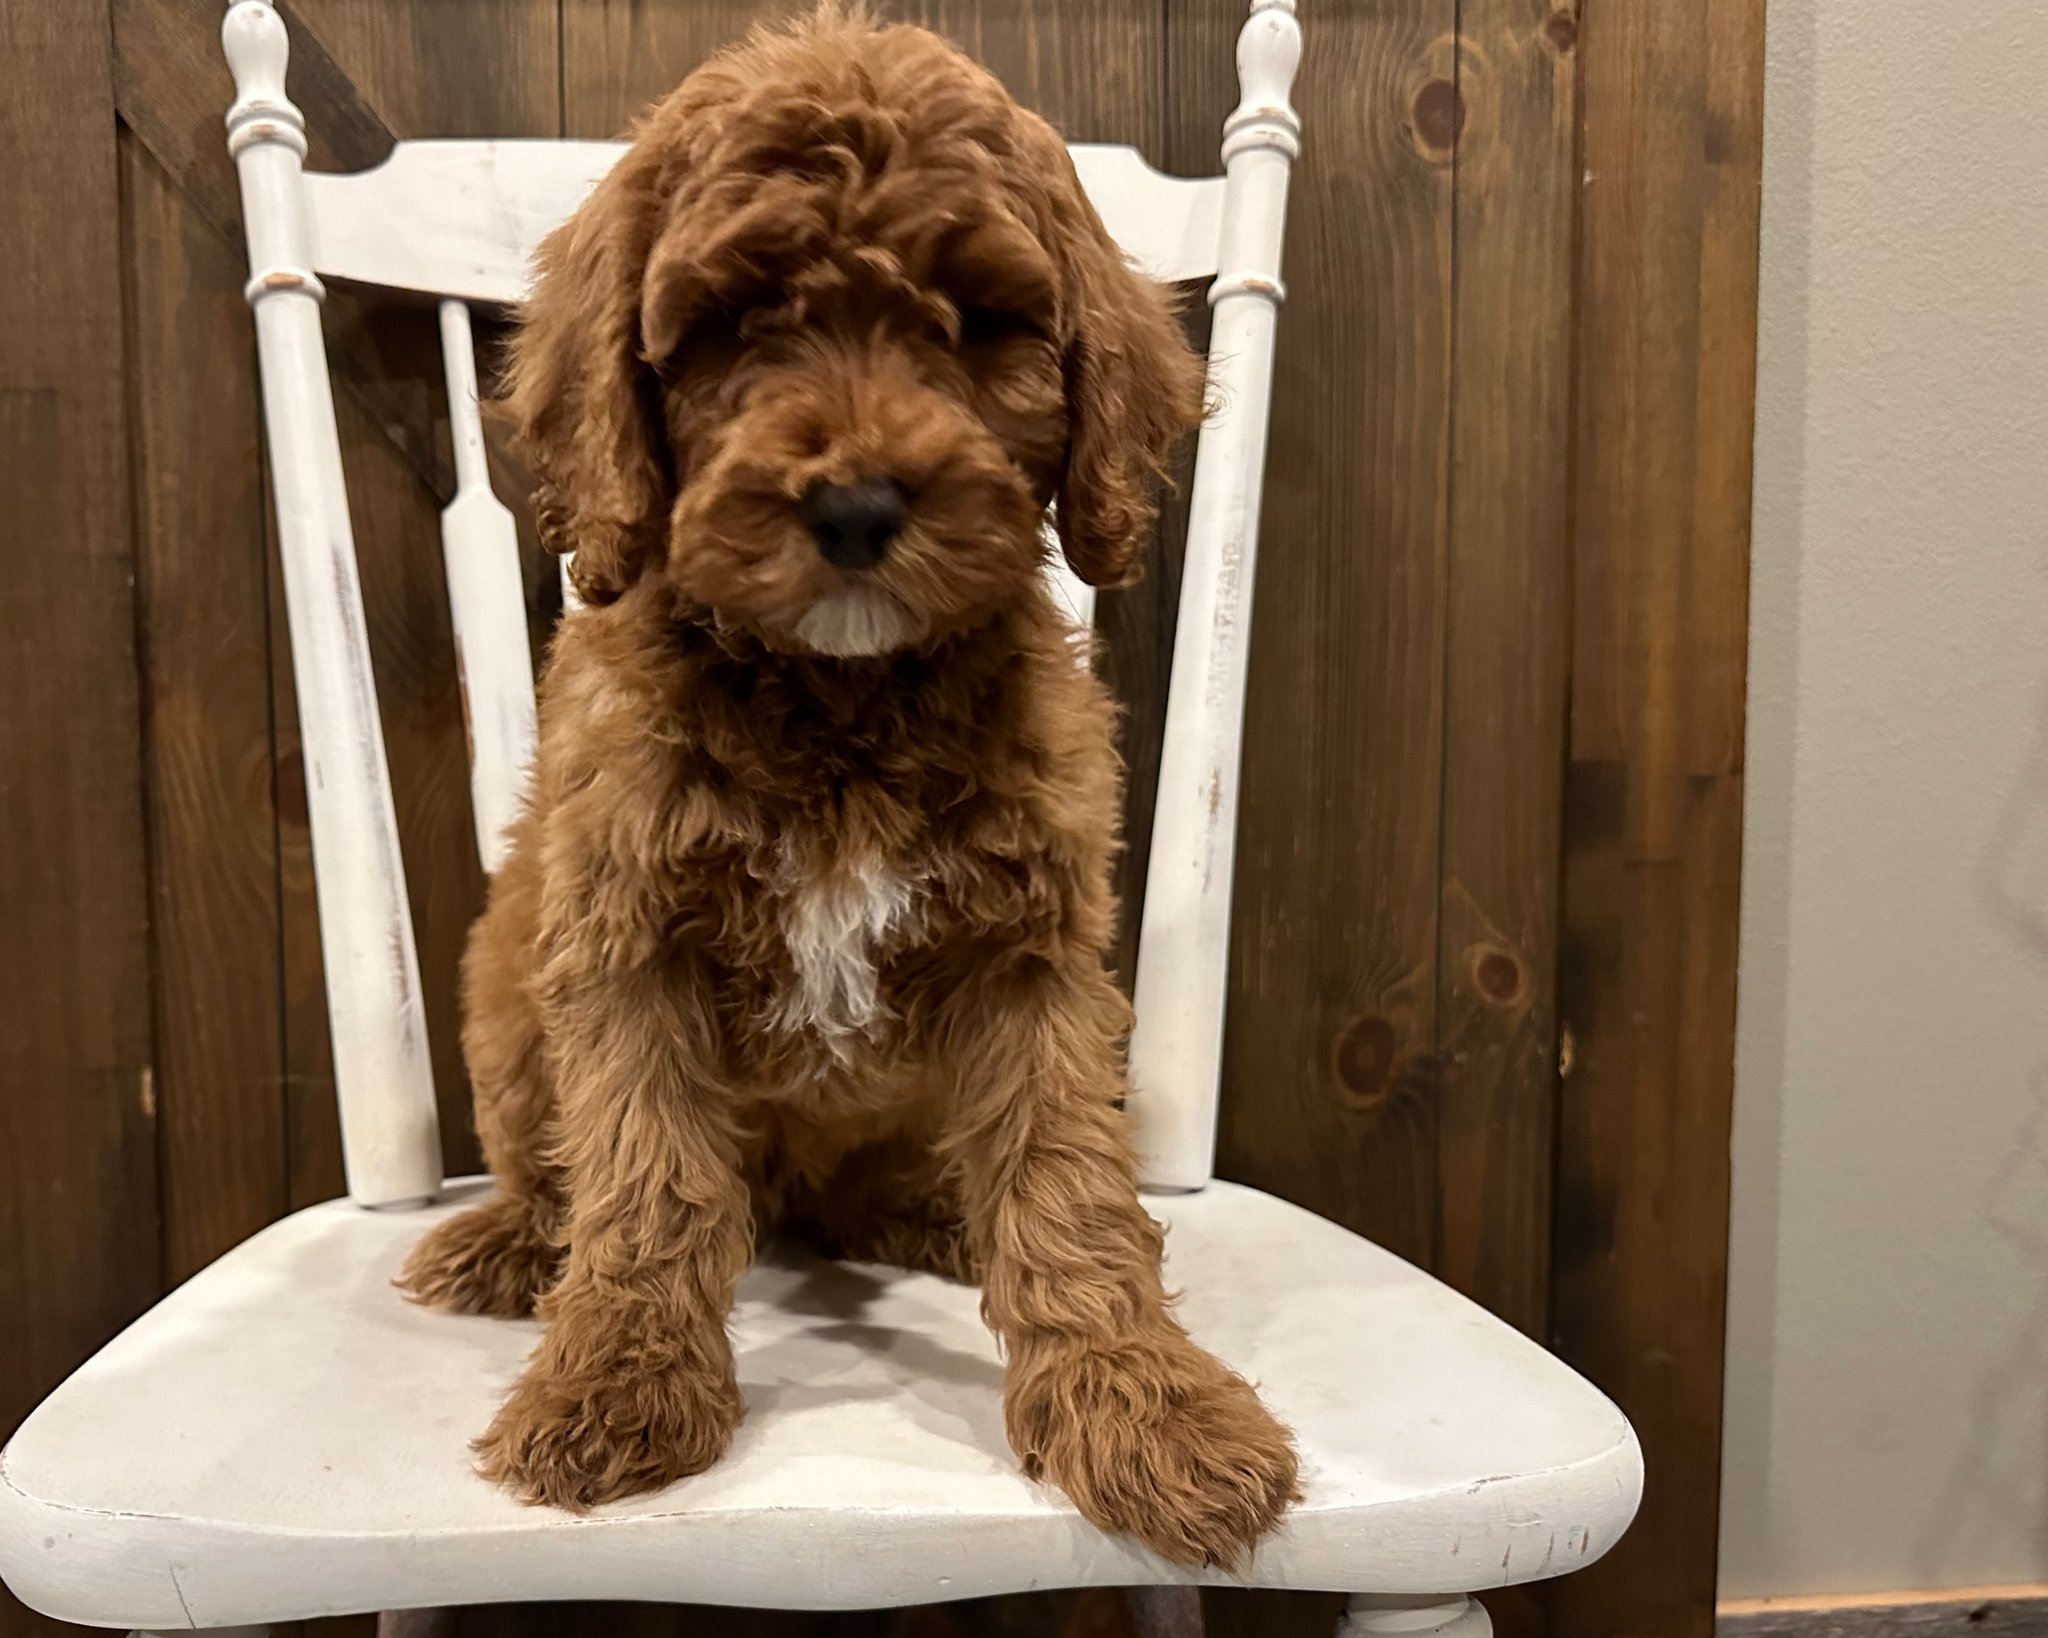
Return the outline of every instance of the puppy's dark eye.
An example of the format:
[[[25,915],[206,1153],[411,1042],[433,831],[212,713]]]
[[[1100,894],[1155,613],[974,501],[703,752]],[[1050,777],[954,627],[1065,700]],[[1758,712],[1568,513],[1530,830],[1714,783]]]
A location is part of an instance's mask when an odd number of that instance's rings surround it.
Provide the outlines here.
[[[959,310],[959,334],[962,347],[985,346],[1030,335],[1036,331],[1032,321],[1021,313],[986,306],[964,305]]]

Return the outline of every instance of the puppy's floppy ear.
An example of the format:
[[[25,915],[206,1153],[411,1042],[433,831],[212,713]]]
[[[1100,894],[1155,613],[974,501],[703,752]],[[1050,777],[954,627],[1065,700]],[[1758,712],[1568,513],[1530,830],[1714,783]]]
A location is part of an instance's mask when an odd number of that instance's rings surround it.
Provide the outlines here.
[[[1182,333],[1169,292],[1132,269],[1085,199],[1080,200],[1082,219],[1071,229],[1073,312],[1064,364],[1070,429],[1067,465],[1058,493],[1055,520],[1068,563],[1081,579],[1096,587],[1122,585],[1138,577],[1144,545],[1157,517],[1158,492],[1178,440],[1203,419],[1204,370]]]
[[[536,507],[542,542],[551,552],[575,554],[570,573],[585,601],[611,602],[662,555],[674,483],[663,426],[660,384],[642,357],[640,325],[643,272],[660,210],[660,163],[650,144],[634,144],[570,220],[545,239],[536,257],[538,279],[511,343],[507,384],[499,409],[512,425],[516,445],[539,479]]]

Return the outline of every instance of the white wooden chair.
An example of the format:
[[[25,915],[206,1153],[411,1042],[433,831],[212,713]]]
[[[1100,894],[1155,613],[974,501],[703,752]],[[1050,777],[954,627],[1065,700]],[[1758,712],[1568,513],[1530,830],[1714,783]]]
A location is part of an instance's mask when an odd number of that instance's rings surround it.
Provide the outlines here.
[[[322,342],[321,274],[434,293],[441,304],[459,492],[445,517],[448,580],[472,726],[477,841],[489,866],[533,740],[533,701],[513,529],[486,476],[467,304],[516,301],[533,247],[617,157],[604,142],[409,142],[362,175],[304,175],[303,121],[284,93],[286,30],[265,0],[239,0],[223,31],[237,87],[227,138],[240,174],[308,784],[350,1198],[300,1212],[257,1235],[172,1294],[99,1353],[32,1415],[0,1458],[0,1572],[30,1606],[72,1622],[149,1630],[252,1627],[331,1613],[517,1600],[606,1598],[825,1608],[886,1606],[1030,1588],[1233,1580],[1182,1571],[1086,1524],[1060,1494],[1025,1480],[1002,1437],[999,1360],[970,1290],[900,1271],[770,1257],[745,1280],[732,1322],[749,1415],[729,1457],[706,1475],[584,1518],[522,1506],[472,1473],[469,1448],[536,1337],[533,1325],[427,1313],[402,1301],[388,1282],[417,1236],[486,1185],[442,1180],[417,974]],[[1076,147],[1076,163],[1107,223],[1137,261],[1166,279],[1208,278],[1223,405],[1200,441],[1137,989],[1133,1119],[1189,1330],[1254,1381],[1299,1438],[1307,1496],[1241,1576],[1247,1585],[1348,1591],[1347,1633],[1488,1632],[1473,1591],[1560,1574],[1598,1558],[1629,1524],[1641,1489],[1640,1451],[1616,1407],[1538,1346],[1399,1259],[1290,1204],[1210,1178],[1222,1026],[1241,712],[1286,188],[1300,127],[1287,99],[1301,43],[1292,0],[1255,0],[1237,52],[1244,99],[1224,128],[1222,179],[1169,180],[1124,148]]]

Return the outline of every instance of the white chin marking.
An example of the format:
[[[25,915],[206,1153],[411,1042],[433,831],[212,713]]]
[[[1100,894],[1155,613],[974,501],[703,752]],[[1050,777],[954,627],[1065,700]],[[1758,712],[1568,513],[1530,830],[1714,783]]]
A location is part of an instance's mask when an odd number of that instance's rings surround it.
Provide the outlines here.
[[[821,596],[797,622],[794,634],[808,647],[823,655],[845,658],[879,656],[908,646],[924,636],[924,625],[894,595],[872,583],[853,580]]]

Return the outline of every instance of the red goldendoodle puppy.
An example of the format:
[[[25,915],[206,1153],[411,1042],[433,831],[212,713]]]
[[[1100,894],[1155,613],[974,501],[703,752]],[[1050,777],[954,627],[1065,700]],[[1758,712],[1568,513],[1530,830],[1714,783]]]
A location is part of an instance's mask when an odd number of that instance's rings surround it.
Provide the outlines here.
[[[545,1337],[479,1446],[484,1470],[531,1500],[578,1509],[665,1485],[718,1459],[743,1412],[724,1321],[759,1227],[781,1224],[833,1253],[975,1278],[1007,1354],[1006,1427],[1025,1468],[1060,1484],[1088,1518],[1188,1564],[1237,1562],[1296,1492],[1291,1442],[1244,1381],[1188,1340],[1161,1290],[1161,1231],[1140,1204],[1119,1101],[1127,1007],[1107,970],[1120,785],[1111,707],[1042,586],[1040,517],[1053,502],[1064,555],[1094,585],[1128,579],[1153,522],[1159,470],[1200,413],[1201,374],[1162,293],[1127,267],[1084,195],[1062,141],[979,67],[930,33],[830,12],[716,57],[646,116],[620,163],[548,244],[513,353],[507,409],[540,480],[541,525],[592,606],[565,621],[547,667],[533,795],[465,958],[466,1049],[496,1197],[427,1236],[403,1276],[418,1299],[467,1312],[542,1316]]]

